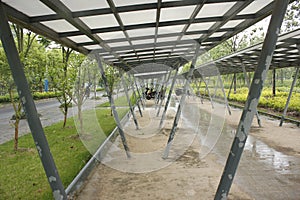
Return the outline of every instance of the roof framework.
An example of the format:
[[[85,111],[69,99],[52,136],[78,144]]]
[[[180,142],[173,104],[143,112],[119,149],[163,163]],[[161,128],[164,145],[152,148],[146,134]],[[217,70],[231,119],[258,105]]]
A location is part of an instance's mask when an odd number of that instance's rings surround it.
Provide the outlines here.
[[[79,0],[75,1],[63,0],[34,0],[26,1],[2,0],[10,21],[20,24],[26,28],[85,54],[97,51],[105,63],[120,67],[126,71],[143,63],[161,63],[175,68],[191,60],[195,52],[195,46],[201,43],[201,51],[205,52],[241,31],[256,23],[270,14],[274,5],[274,0],[208,0],[204,1],[194,0],[177,1],[171,0],[113,0],[101,1],[95,0],[89,1]]]
[[[250,72],[255,71],[258,64],[259,57],[261,54],[263,43],[258,44],[250,47],[229,55],[213,61],[204,64],[199,66],[195,71],[194,76],[197,77],[201,76],[201,72],[213,71],[210,69],[216,68],[220,74],[243,73],[243,66],[245,67],[246,71]],[[300,66],[299,45],[300,47],[300,28],[291,32],[281,35],[278,39],[276,44],[276,48],[273,54],[273,58],[269,69],[279,68],[290,67],[295,67]],[[215,73],[211,73],[211,75],[215,75]],[[209,75],[208,72],[204,74]]]

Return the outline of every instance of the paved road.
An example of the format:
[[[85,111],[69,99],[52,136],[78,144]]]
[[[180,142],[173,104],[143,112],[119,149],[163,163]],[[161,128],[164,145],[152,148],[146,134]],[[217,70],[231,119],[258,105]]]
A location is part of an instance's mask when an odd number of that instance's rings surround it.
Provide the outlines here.
[[[59,108],[60,103],[58,102],[56,98],[52,98],[54,99],[51,99],[36,101],[36,105],[38,113],[42,115],[41,116],[40,118],[43,126],[48,126],[52,124],[60,121],[63,120],[63,115]],[[0,144],[1,144],[13,139],[14,135],[14,128],[11,123],[11,118],[14,112],[12,106],[10,105],[5,105],[4,107],[0,108]],[[95,101],[90,99],[86,101],[83,107],[84,110],[93,108],[95,104],[99,104],[108,101],[107,97],[103,97],[99,100]],[[20,125],[19,132],[19,136],[23,135],[30,132],[28,125],[26,120],[21,120]],[[73,116],[72,110],[70,109],[68,118]],[[102,96],[102,94],[98,92],[97,96]]]

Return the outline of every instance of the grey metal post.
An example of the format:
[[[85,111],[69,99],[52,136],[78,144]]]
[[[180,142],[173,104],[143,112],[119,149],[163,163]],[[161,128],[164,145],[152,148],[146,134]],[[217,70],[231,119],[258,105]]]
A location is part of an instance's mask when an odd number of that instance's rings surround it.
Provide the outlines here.
[[[164,111],[161,118],[159,126],[159,128],[163,128],[162,127],[163,122],[165,119],[166,112],[170,101],[174,86],[177,78],[179,67],[177,67],[176,70],[175,74],[173,78],[171,86],[169,92],[166,103],[165,104]]]
[[[139,98],[139,102],[140,101],[143,108],[144,109],[145,109],[144,102],[143,103],[142,97],[137,84],[135,77],[133,76],[134,81],[138,94]]]
[[[243,65],[241,65],[243,70],[244,75],[247,85],[249,91],[250,85],[250,81],[248,75],[247,75],[245,67],[243,63],[240,63]],[[255,114],[257,118],[257,120],[259,127],[262,127],[261,122],[261,120],[258,112],[256,108],[256,114]]]
[[[217,79],[215,83],[214,93],[212,98],[215,99],[216,98],[216,94],[219,83],[219,79]]]
[[[199,52],[200,46],[199,44],[196,48],[195,54],[191,64],[191,66],[188,73],[187,78],[184,85],[183,92],[182,96],[181,97],[180,102],[178,106],[177,110],[173,124],[168,140],[166,147],[164,152],[163,159],[165,159],[168,157],[169,153],[175,134],[178,124],[182,109],[183,106],[187,95],[187,90],[194,72],[195,68],[195,64],[197,60]]]
[[[282,126],[287,112],[290,100],[292,95],[293,89],[296,83],[297,78],[299,73],[299,69],[300,67],[297,67],[294,79],[293,80],[290,90],[286,103],[282,116],[280,122],[279,126]],[[299,50],[299,54],[300,52],[300,46],[298,46]]]
[[[139,104],[140,98],[138,98],[135,91],[134,84],[135,83],[131,82],[131,89],[132,87],[134,97],[136,101],[136,104],[137,106],[141,117],[143,117],[143,116],[140,105]],[[138,91],[138,88],[137,89]]]
[[[156,116],[158,117],[161,109],[162,103],[163,102],[166,90],[167,84],[169,81],[172,71],[170,71],[168,76],[167,81],[166,79],[162,87],[161,92],[161,96],[162,100],[161,98],[160,102],[157,114]],[[163,88],[163,92],[162,90]]]
[[[202,79],[205,85],[206,89],[207,92],[212,106],[213,109],[214,107],[213,100],[212,100],[208,86],[204,78],[201,76]]]
[[[109,90],[107,82],[107,78],[104,71],[101,59],[99,55],[100,54],[94,54],[102,77],[103,82],[104,80],[105,89],[107,93],[110,104],[113,114],[115,120],[117,125],[118,129],[123,145],[125,152],[126,152],[127,158],[129,158],[131,157],[128,145],[127,144],[126,138],[120,122],[119,116],[116,110],[116,108],[112,94]]]
[[[53,197],[57,200],[67,199],[67,196],[50,150],[45,134],[34,103],[23,68],[14,40],[11,30],[9,25],[7,16],[3,8],[1,0],[0,1],[0,36],[12,74],[15,83],[17,87],[18,94],[20,99],[27,118],[28,124],[30,129],[40,158],[48,181],[52,190]]]
[[[231,115],[231,110],[227,99],[223,84],[220,74],[218,74],[218,78],[222,91],[224,98],[225,104],[227,108],[229,115]]]
[[[254,116],[256,112],[257,105],[259,101],[263,87],[272,58],[276,43],[287,6],[289,1],[285,0],[276,0],[274,6],[272,16],[264,42],[261,53],[258,63],[249,92],[238,127],[236,133],[222,176],[214,199],[217,200],[223,199],[227,199],[228,194],[231,186],[242,154],[252,122]]]
[[[199,97],[201,101],[201,104],[203,104],[203,100],[200,92],[201,83],[201,79],[199,82],[199,83],[198,85],[198,81],[195,79],[194,78],[197,89],[197,94],[199,94]]]
[[[135,115],[133,107],[131,103],[131,101],[128,94],[128,90],[127,86],[128,87],[124,80],[124,77],[122,76],[121,80],[124,87],[124,90],[126,98],[128,102],[129,108],[133,118],[134,122],[136,126],[136,129],[139,129],[138,123]]]
[[[233,76],[231,84],[229,90],[227,97],[228,100],[230,97],[231,92],[234,80],[235,77]]]
[[[272,86],[272,90],[273,96],[276,96],[276,70],[277,69],[273,68],[273,77]]]
[[[233,79],[234,77],[233,82],[234,90],[234,94],[236,94],[237,89],[236,85],[237,87],[237,77],[235,72],[234,75]]]
[[[159,92],[157,91],[160,91],[167,77],[166,73],[163,80],[161,78],[159,85],[157,82],[156,90],[155,88],[156,93],[155,98],[155,111],[157,109],[159,101]],[[156,81],[158,82],[158,80]]]

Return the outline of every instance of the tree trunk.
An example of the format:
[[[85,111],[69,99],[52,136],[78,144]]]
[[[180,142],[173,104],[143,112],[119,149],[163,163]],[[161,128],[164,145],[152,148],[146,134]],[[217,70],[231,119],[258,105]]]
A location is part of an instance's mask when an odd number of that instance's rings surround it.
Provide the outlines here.
[[[14,125],[15,129],[14,140],[14,150],[17,151],[18,149],[18,138],[19,128],[19,124],[20,120],[18,116],[16,116],[16,119]]]

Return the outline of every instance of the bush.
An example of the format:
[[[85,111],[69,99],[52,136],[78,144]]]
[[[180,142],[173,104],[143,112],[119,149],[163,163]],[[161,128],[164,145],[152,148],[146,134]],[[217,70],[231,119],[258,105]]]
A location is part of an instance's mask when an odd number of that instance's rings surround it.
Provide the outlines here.
[[[52,92],[34,92],[32,95],[34,100],[45,99],[49,98],[53,98],[57,97],[61,95],[60,93]],[[9,95],[3,95],[5,96],[0,96],[0,103],[7,103],[11,102]],[[18,100],[18,96],[16,95],[13,96],[14,100],[15,101],[17,101]]]

